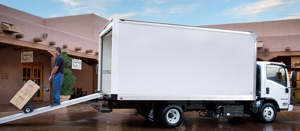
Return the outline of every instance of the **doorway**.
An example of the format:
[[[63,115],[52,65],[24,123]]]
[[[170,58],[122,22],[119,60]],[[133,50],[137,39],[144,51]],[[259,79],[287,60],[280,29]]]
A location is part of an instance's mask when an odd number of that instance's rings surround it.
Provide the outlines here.
[[[29,80],[30,80],[34,81],[37,85],[41,86],[43,83],[43,65],[38,63],[31,63],[29,64],[22,64],[22,75],[21,73],[22,79],[22,85],[23,85]],[[41,89],[39,89],[36,94],[32,99],[34,101],[42,101],[43,99],[43,90]]]

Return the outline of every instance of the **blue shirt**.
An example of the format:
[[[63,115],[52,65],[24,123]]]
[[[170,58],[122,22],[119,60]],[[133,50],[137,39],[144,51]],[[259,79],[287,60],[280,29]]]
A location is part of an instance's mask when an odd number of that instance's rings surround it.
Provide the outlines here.
[[[55,66],[59,66],[58,67],[56,74],[59,73],[60,73],[64,74],[64,70],[65,62],[63,57],[60,53],[60,55],[56,57],[54,64],[52,68],[53,70]]]

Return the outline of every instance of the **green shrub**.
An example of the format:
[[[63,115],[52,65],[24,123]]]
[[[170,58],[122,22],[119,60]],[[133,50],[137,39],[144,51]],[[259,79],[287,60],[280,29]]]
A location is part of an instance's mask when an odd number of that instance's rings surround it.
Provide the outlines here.
[[[76,83],[76,77],[73,75],[71,70],[70,67],[72,63],[72,59],[66,54],[68,53],[64,51],[63,50],[62,55],[65,61],[64,76],[63,84],[62,85],[60,94],[63,95],[72,95],[74,92],[73,88]]]

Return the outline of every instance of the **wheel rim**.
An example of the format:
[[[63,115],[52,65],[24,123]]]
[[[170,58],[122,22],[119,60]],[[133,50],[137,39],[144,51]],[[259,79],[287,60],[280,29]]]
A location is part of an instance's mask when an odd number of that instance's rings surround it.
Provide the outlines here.
[[[31,109],[30,108],[26,108],[25,111],[26,113],[27,111],[27,113],[31,111]]]
[[[166,114],[166,118],[168,122],[173,124],[178,122],[180,119],[180,115],[179,111],[175,109],[173,109],[169,110]]]
[[[266,121],[267,119],[269,121],[273,119],[274,115],[274,111],[272,107],[266,107],[263,112],[263,115]]]

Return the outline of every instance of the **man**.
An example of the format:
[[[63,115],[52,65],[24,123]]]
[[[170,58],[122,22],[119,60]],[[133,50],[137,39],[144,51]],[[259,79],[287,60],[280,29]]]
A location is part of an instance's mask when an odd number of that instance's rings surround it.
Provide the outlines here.
[[[50,107],[60,105],[60,92],[64,77],[64,70],[65,62],[63,56],[61,54],[61,49],[58,47],[54,48],[56,49],[54,54],[56,58],[54,64],[52,68],[52,71],[49,78],[50,81],[53,77],[52,83],[53,87],[53,100],[54,100],[52,105]]]

